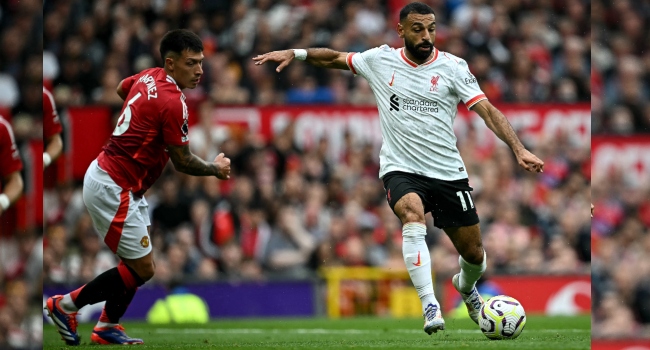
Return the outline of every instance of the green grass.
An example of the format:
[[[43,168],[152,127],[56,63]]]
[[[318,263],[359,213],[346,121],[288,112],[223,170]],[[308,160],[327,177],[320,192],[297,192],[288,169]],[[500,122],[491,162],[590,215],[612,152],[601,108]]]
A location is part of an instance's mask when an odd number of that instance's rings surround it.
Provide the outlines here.
[[[415,349],[419,348],[458,349],[553,349],[590,349],[590,316],[570,317],[554,317],[532,316],[527,319],[526,327],[519,339],[508,341],[489,341],[470,319],[448,319],[446,331],[429,336],[422,331],[422,321],[418,319],[364,318],[344,319],[340,320],[318,319],[219,320],[203,325],[172,325],[159,326],[132,322],[123,324],[130,336],[143,338],[145,344],[136,349],[200,349],[209,348],[232,349],[373,349]],[[81,324],[79,329],[83,344],[78,347],[66,347],[53,325],[47,323],[44,327],[44,349],[100,349],[98,345],[90,344],[89,338],[93,324]]]

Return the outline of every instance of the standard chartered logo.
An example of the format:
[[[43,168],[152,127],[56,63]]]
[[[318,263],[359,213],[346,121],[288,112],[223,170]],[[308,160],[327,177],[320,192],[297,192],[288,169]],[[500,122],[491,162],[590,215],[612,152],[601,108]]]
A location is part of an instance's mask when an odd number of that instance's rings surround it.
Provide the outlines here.
[[[402,99],[401,101],[402,105],[401,108],[406,111],[410,111],[430,113],[438,113],[438,102],[436,101],[419,100],[409,99]],[[400,99],[397,95],[393,94],[390,98],[390,111],[400,111]]]
[[[409,99],[403,99],[403,110],[407,110],[412,111],[421,112],[438,113],[438,102],[436,101],[419,100]]]
[[[390,109],[391,111],[396,110],[394,111],[399,111],[399,97],[397,97],[394,93],[390,98],[390,104],[391,108]]]

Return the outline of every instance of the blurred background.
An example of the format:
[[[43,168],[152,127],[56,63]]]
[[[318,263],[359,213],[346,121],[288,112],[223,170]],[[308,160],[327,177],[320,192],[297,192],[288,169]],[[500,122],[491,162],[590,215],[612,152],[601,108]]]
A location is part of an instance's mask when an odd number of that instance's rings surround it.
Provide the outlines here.
[[[22,1],[0,1],[0,92],[0,115],[12,124],[16,143],[24,166],[21,173],[24,184],[23,196],[7,210],[0,215],[0,348],[33,349],[42,349],[42,319],[41,314],[43,234],[42,187],[43,178],[41,154],[43,150],[41,95],[42,87],[42,2],[37,0]]]
[[[65,127],[65,154],[52,169],[54,181],[46,182],[44,203],[47,226],[44,256],[45,294],[68,290],[86,282],[118,262],[95,233],[81,198],[81,182],[86,169],[111,134],[123,103],[114,91],[120,79],[162,63],[157,52],[160,39],[171,28],[188,28],[201,36],[205,47],[204,76],[196,90],[184,90],[190,111],[190,145],[194,153],[209,161],[222,151],[233,160],[232,180],[186,176],[169,167],[147,194],[157,275],[139,292],[125,317],[144,319],[156,297],[184,288],[206,298],[212,317],[299,315],[340,317],[366,314],[420,317],[419,301],[406,273],[401,252],[401,225],[387,204],[378,172],[378,155],[381,138],[374,98],[367,81],[346,71],[316,69],[296,61],[278,75],[273,65],[253,66],[252,56],[274,50],[323,46],[342,51],[363,51],[385,43],[397,48],[404,45],[395,32],[399,11],[408,1],[320,1],[298,0],[272,1],[161,1],[61,0],[45,2],[43,77],[53,92]],[[480,218],[489,267],[480,288],[485,295],[504,293],[520,299],[530,313],[577,314],[590,312],[590,127],[590,51],[589,0],[535,1],[425,0],[435,10],[437,22],[436,48],[465,58],[490,101],[502,109],[530,150],[546,162],[544,174],[532,175],[519,169],[510,150],[487,129],[481,119],[461,106],[455,125]],[[449,278],[458,271],[458,256],[446,234],[435,228],[428,214],[428,236],[436,282],[436,293],[450,314],[460,304]],[[464,305],[456,316],[467,317]],[[241,300],[240,294],[261,296]],[[378,281],[369,281],[372,270]],[[210,294],[198,287],[208,285]]]
[[[596,209],[592,223],[592,243],[594,262],[592,266],[593,296],[593,336],[603,338],[650,337],[650,261],[647,257],[650,251],[650,131],[650,53],[647,49],[650,45],[650,1],[592,1],[592,106],[593,160],[594,178],[592,182],[592,194]]]

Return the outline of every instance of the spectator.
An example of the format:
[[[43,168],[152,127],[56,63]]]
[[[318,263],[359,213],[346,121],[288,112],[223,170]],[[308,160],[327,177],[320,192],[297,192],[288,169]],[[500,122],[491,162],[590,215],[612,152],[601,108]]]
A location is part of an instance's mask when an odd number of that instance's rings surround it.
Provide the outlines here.
[[[167,285],[196,280],[251,280],[314,277],[321,266],[377,266],[403,270],[401,225],[388,206],[378,173],[378,148],[351,132],[341,135],[341,145],[334,145],[330,138],[317,136],[309,146],[301,149],[295,141],[302,131],[294,122],[270,126],[281,131],[266,140],[241,126],[228,127],[220,123],[233,115],[226,105],[276,105],[314,103],[369,106],[377,104],[367,82],[347,72],[317,70],[296,61],[280,74],[267,66],[255,67],[250,58],[260,52],[294,47],[327,46],[344,51],[360,51],[386,43],[395,45],[395,12],[390,2],[372,0],[192,2],[185,10],[160,1],[149,7],[106,0],[74,0],[59,6],[45,5],[44,47],[60,71],[56,80],[55,96],[62,108],[93,103],[112,104],[111,80],[135,73],[150,63],[160,64],[156,44],[168,28],[189,27],[201,35],[205,47],[201,87],[187,94],[188,106],[196,112],[197,122],[189,130],[191,150],[204,159],[212,159],[222,151],[232,159],[233,178],[225,183],[213,178],[163,177],[148,192],[156,262],[154,282]],[[585,248],[585,235],[589,230],[589,217],[581,214],[589,204],[589,144],[571,145],[562,135],[550,135],[530,149],[547,162],[541,181],[516,171],[516,164],[505,145],[486,147],[477,143],[476,130],[470,130],[458,142],[467,168],[472,174],[475,205],[480,213],[490,271],[505,273],[584,273],[590,270],[591,251]],[[579,15],[589,2],[571,0],[566,7],[553,7],[553,2],[474,0],[463,2],[434,2],[438,24],[437,48],[465,57],[485,92],[492,102],[587,102],[591,96],[587,96],[590,56],[588,27]],[[69,256],[100,256],[83,230],[84,216],[79,213],[80,186],[69,185],[49,194],[48,217],[52,223],[45,252],[46,282],[69,281],[83,275],[77,267],[65,264]],[[434,228],[429,218],[427,233],[435,272],[441,280],[456,272],[459,258],[445,232]],[[625,133],[636,120],[629,106],[619,102],[629,115],[618,131]],[[604,50],[600,60],[615,70],[614,52]],[[367,296],[368,284],[351,284],[360,298]],[[621,224],[618,218],[593,218],[611,227]],[[612,199],[612,206],[625,212],[626,204]],[[620,51],[632,50],[635,46],[621,44]],[[650,121],[650,106],[643,114]],[[93,74],[83,72],[89,66]]]
[[[294,64],[276,80],[276,72],[256,73],[250,69],[250,58],[257,53],[292,47],[324,46],[343,51],[361,51],[395,39],[393,9],[384,6],[385,1],[367,0],[358,2],[318,1],[306,5],[298,1],[239,1],[226,5],[221,12],[208,11],[213,5],[205,3],[195,3],[184,11],[171,10],[175,5],[145,7],[128,4],[115,4],[106,0],[94,0],[82,6],[80,0],[75,0],[68,4],[56,7],[49,5],[44,8],[45,25],[44,46],[48,57],[55,56],[62,71],[56,82],[57,87],[71,89],[74,97],[69,103],[78,104],[101,98],[100,87],[112,81],[115,69],[121,77],[132,74],[160,61],[156,46],[161,36],[169,29],[168,23],[188,27],[200,35],[206,48],[204,67],[206,74],[198,89],[190,93],[188,99],[199,101],[209,99],[218,104],[279,104],[284,102],[283,94],[290,102],[343,103],[361,104],[374,103],[364,86],[346,74],[345,101],[337,99],[336,87],[329,83],[340,73],[301,68]],[[590,60],[588,26],[581,14],[586,12],[588,1],[575,0],[565,7],[556,10],[551,3],[515,2],[507,6],[493,0],[472,0],[455,7],[435,6],[437,17],[442,20],[438,30],[437,48],[463,57],[472,64],[477,57],[489,58],[490,82],[493,89],[484,89],[492,100],[533,102],[552,101],[589,101],[586,68]],[[12,53],[21,47],[23,43],[11,44],[13,36],[6,34],[7,60],[14,62]],[[79,13],[73,17],[65,9],[76,5]],[[632,24],[625,28],[629,31],[639,30]],[[482,75],[485,68],[471,67]],[[116,102],[107,93],[108,103]],[[61,23],[70,24],[64,28]]]

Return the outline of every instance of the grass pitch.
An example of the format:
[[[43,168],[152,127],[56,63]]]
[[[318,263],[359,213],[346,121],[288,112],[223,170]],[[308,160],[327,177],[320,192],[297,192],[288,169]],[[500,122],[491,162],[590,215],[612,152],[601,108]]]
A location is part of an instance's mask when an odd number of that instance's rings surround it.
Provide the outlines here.
[[[446,330],[428,337],[422,330],[423,321],[419,319],[361,318],[336,320],[322,319],[273,319],[251,320],[218,320],[202,325],[174,325],[156,326],[138,322],[124,323],[128,336],[141,338],[146,342],[136,349],[200,349],[209,348],[232,349],[375,349],[416,349],[420,348],[457,349],[590,349],[590,316],[562,317],[529,316],[523,333],[518,339],[507,341],[493,341],[486,338],[470,319],[446,319]],[[99,349],[103,346],[91,344],[89,339],[93,324],[83,324],[79,327],[82,343],[79,347],[67,347],[60,338],[53,324],[44,324],[44,349]]]

